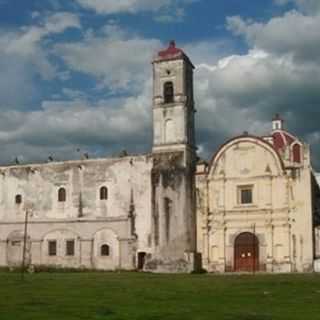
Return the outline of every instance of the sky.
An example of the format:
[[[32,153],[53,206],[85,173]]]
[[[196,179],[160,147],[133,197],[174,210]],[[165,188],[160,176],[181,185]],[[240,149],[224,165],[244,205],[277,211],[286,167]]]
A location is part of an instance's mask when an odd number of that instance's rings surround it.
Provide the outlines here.
[[[200,157],[209,158],[224,141],[245,131],[255,135],[264,135],[270,133],[272,116],[278,112],[285,120],[286,128],[311,146],[313,167],[320,171],[320,0],[269,0],[259,1],[223,0],[0,0],[0,164],[12,164],[17,157],[21,163],[46,161],[50,155],[56,160],[77,159],[84,153],[89,153],[90,157],[115,156],[124,149],[133,154],[150,152],[152,142],[152,99],[151,62],[155,54],[173,40],[186,52],[196,67],[194,84],[196,108],[196,136]]]

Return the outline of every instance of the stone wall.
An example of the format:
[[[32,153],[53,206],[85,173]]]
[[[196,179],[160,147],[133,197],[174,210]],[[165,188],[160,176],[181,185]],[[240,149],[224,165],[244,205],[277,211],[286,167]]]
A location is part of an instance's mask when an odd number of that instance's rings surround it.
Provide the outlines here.
[[[285,167],[282,160],[269,143],[255,137],[243,136],[232,140],[221,147],[208,167],[202,165],[198,166],[197,183],[197,192],[198,196],[197,215],[198,250],[203,253],[203,264],[209,271],[222,272],[235,270],[235,240],[237,236],[245,232],[253,234],[257,237],[259,244],[258,267],[260,271],[278,272],[311,271],[313,262],[313,221],[311,173],[309,152],[306,145],[302,163],[298,165]],[[253,200],[246,204],[241,202],[241,188],[251,189]]]
[[[81,266],[102,269],[110,269],[121,268],[131,269],[135,267],[137,251],[150,252],[151,213],[151,190],[150,175],[152,162],[149,156],[136,156],[132,157],[59,162],[21,166],[0,167],[0,265],[14,265],[19,264],[22,258],[22,250],[25,215],[28,211],[28,232],[29,240],[28,255],[31,264],[57,265],[67,267],[77,267]],[[74,256],[66,256],[66,240],[74,240]],[[56,240],[57,251],[55,255],[49,257],[48,250],[48,242]],[[106,257],[101,256],[100,248],[103,243],[110,245],[110,254]],[[107,199],[100,199],[100,187],[107,187]],[[65,191],[65,201],[59,201],[59,191],[63,187]],[[16,195],[22,196],[18,202]]]

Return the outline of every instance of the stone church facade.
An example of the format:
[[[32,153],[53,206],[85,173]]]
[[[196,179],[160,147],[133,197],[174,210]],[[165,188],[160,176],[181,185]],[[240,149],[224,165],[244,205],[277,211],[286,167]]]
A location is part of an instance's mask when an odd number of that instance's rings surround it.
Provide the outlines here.
[[[0,167],[0,266],[20,266],[24,251],[26,264],[104,269],[108,270],[123,269],[132,270],[137,268],[157,272],[188,272],[194,270],[199,262],[199,257],[196,253],[195,192],[195,174],[196,154],[194,133],[193,66],[188,57],[172,42],[168,48],[158,53],[153,62],[154,83],[153,114],[153,148],[151,154],[104,159],[93,159]]]
[[[314,186],[308,147],[283,129],[281,120],[275,119],[272,136],[260,138],[246,134],[231,140],[220,148],[209,164],[197,163],[194,120],[193,75],[194,67],[185,53],[171,42],[168,48],[158,53],[153,62],[153,146],[150,154],[112,158],[89,159],[39,164],[4,166],[0,167],[0,266],[7,266],[36,265],[113,270],[142,270],[156,272],[189,272],[203,267],[211,271],[223,272],[230,271],[310,271],[316,254],[317,233],[314,228],[318,223],[314,201],[318,195]]]
[[[253,136],[246,133],[232,139],[223,144],[214,155],[209,163],[199,163],[197,173],[197,231],[199,249],[202,253],[204,267],[213,272],[237,271],[296,272],[307,272],[312,271],[319,255],[319,243],[318,226],[320,221],[319,188],[311,167],[309,146],[305,144],[284,129],[283,120],[277,115],[272,122],[272,130],[269,136],[261,137]]]

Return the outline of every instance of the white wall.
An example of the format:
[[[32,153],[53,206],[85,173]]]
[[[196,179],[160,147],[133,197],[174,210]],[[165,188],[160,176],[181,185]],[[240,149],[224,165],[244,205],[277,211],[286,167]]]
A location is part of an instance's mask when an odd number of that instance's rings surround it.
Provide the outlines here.
[[[295,165],[295,172],[293,176],[291,169],[287,169],[282,165],[281,160],[271,146],[253,137],[239,137],[229,142],[220,149],[208,169],[208,174],[201,168],[197,177],[198,196],[199,194],[197,216],[198,248],[203,254],[205,267],[212,271],[231,271],[234,266],[234,241],[236,236],[243,232],[255,232],[259,239],[260,247],[259,263],[262,269],[276,272],[301,271],[311,271],[313,260],[311,188],[309,154],[306,149],[304,162],[299,166]],[[253,202],[249,204],[239,204],[238,186],[253,186]]]
[[[0,265],[8,264],[6,243],[11,232],[23,232],[25,213],[29,209],[29,219],[28,230],[32,243],[31,256],[34,264],[52,264],[71,267],[83,265],[87,267],[108,268],[118,268],[120,264],[125,268],[131,268],[136,249],[147,252],[151,250],[149,242],[151,227],[151,174],[152,160],[149,155],[128,157],[60,162],[22,166],[0,167]],[[112,254],[112,264],[109,259],[100,259],[96,246],[100,230],[113,230],[113,236],[110,242]],[[136,232],[138,236],[134,249],[130,249],[133,238],[130,219],[128,218],[131,201],[134,206]],[[65,257],[65,242],[67,238],[76,239],[76,253],[74,257]],[[48,238],[57,239],[58,249],[57,256],[48,257]],[[66,188],[66,202],[58,202],[58,191],[61,187]],[[108,200],[100,200],[100,189],[103,185],[108,188]],[[18,194],[22,194],[22,204],[16,204],[14,198]],[[19,254],[18,249],[15,260],[19,261]]]

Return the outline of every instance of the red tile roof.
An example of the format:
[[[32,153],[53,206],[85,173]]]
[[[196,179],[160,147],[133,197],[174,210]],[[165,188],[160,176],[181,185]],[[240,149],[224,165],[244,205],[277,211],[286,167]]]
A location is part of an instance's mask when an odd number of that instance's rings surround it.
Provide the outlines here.
[[[169,46],[168,48],[159,52],[158,55],[161,59],[167,59],[176,58],[176,57],[184,55],[184,53],[182,49],[176,47],[175,41],[170,41]]]

